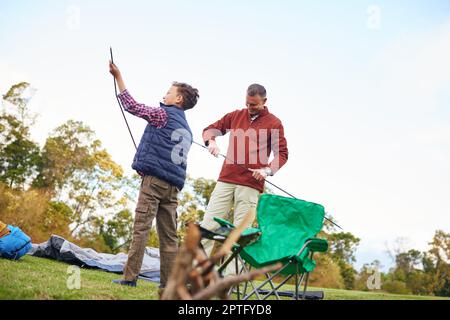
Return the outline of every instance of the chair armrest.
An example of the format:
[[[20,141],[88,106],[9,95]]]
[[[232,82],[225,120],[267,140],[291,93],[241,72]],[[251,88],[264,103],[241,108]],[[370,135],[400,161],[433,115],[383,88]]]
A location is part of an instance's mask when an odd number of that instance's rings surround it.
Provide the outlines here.
[[[234,229],[235,227],[232,223],[226,220],[216,217],[213,218],[220,226],[225,227],[229,227]]]
[[[307,248],[314,252],[326,252],[328,248],[328,243],[325,239],[317,238],[312,238],[308,240]]]
[[[255,228],[251,227],[244,230],[241,235],[243,237],[251,236],[256,235],[261,235],[261,230],[259,228]]]
[[[261,230],[258,228],[251,227],[246,229],[242,232],[241,236],[252,236],[256,234],[261,234]],[[234,229],[235,229],[235,226],[233,224],[226,220],[216,217],[212,218],[223,227],[228,227]]]

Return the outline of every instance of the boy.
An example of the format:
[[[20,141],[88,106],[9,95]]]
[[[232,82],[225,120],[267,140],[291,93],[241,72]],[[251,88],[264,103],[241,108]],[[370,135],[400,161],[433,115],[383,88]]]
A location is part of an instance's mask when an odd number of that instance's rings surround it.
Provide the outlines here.
[[[156,216],[156,223],[160,244],[160,286],[161,290],[165,287],[178,250],[177,237],[177,196],[183,187],[186,176],[186,158],[192,142],[192,134],[184,113],[195,106],[199,97],[198,90],[185,83],[174,82],[164,97],[160,107],[150,107],[136,102],[126,88],[119,70],[110,60],[110,72],[116,79],[120,92],[118,96],[125,110],[134,115],[145,119],[148,123],[133,161],[132,168],[142,176],[142,180],[135,215],[132,241],[124,271],[123,279],[112,281],[115,283],[135,287],[140,271],[145,250],[153,220]]]

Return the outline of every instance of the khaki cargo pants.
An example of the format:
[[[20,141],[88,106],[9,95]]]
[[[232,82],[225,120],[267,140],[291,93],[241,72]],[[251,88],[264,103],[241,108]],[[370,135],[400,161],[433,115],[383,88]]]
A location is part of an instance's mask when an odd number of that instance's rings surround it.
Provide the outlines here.
[[[153,220],[156,216],[156,224],[160,245],[160,273],[161,283],[160,287],[165,287],[170,274],[171,268],[174,264],[178,249],[177,228],[177,214],[176,210],[178,204],[177,197],[179,190],[174,186],[153,176],[144,176],[142,180],[135,215],[132,242],[128,255],[128,259],[124,269],[124,279],[128,281],[137,280],[140,272],[147,243]]]

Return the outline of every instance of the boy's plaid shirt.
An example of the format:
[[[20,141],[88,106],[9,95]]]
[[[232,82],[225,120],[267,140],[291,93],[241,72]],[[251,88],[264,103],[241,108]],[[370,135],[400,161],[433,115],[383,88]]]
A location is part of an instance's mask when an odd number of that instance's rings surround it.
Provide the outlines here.
[[[140,117],[148,121],[148,123],[158,128],[166,127],[167,121],[167,112],[163,108],[159,107],[152,107],[136,102],[127,90],[122,91],[118,96],[125,110],[130,113],[138,117]]]

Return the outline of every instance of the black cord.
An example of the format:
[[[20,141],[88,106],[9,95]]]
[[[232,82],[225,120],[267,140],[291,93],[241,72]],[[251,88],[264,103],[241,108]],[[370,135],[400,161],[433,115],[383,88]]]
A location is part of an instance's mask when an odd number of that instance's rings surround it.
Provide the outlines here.
[[[132,140],[135,147],[137,150],[137,146],[129,125],[124,112],[120,101],[118,97],[117,90],[116,80],[114,76],[113,75],[114,81],[115,95],[118,103],[125,122]],[[297,200],[301,200],[296,197],[290,193],[279,187],[266,179],[264,179],[264,181],[283,192],[293,198]],[[224,155],[222,154],[218,154],[221,156],[225,159],[232,162],[234,164],[246,170],[248,170],[248,168],[240,164],[236,163],[235,162]],[[342,228],[330,219],[325,216],[324,217],[325,219],[340,229],[343,230]],[[197,141],[191,141],[195,144],[205,149],[209,149],[204,145],[196,142]],[[111,62],[114,63],[113,58],[112,48],[110,46],[110,50]]]
[[[301,200],[299,199],[290,193],[278,186],[271,182],[266,179],[264,179],[264,181],[283,192],[293,198],[297,200]],[[222,154],[219,154],[220,156],[234,164],[246,170],[248,170],[250,169],[241,164],[239,164],[235,162],[231,159]],[[324,219],[325,219],[340,229],[343,230],[342,228],[333,221],[325,216],[324,215]],[[193,141],[193,143],[205,149],[209,149],[204,145]]]
[[[120,101],[118,97],[117,90],[116,80],[114,76],[113,75],[114,83],[115,95],[120,108],[122,114],[127,127],[133,143],[135,147],[136,151],[137,149],[137,145],[134,138],[127,120]],[[110,51],[111,61],[114,65],[114,63],[112,49],[112,47],[110,47]]]

